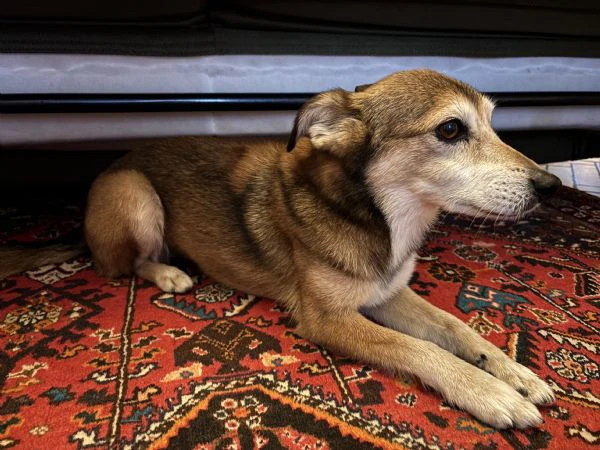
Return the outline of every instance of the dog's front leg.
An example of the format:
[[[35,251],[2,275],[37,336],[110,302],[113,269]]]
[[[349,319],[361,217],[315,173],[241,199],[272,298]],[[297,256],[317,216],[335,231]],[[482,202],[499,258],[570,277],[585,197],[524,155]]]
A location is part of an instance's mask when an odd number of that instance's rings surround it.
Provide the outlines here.
[[[548,385],[535,375],[532,371],[511,359],[497,347],[484,339],[459,319],[444,311],[432,305],[406,287],[401,292],[384,304],[364,310],[365,314],[383,325],[408,334],[415,337],[433,342],[463,359],[477,366],[509,384],[524,396],[534,403],[539,404],[551,402],[554,398],[553,392]]]
[[[352,310],[326,309],[323,305],[308,299],[303,299],[301,309],[296,316],[299,321],[297,331],[306,338],[331,350],[364,362],[373,366],[383,368],[396,373],[408,373],[419,377],[421,381],[439,392],[451,403],[470,413],[482,421],[498,428],[516,427],[523,428],[536,425],[542,422],[541,415],[535,406],[520,395],[511,386],[474,366],[460,359],[433,343],[412,337],[379,325],[366,318],[357,311]]]

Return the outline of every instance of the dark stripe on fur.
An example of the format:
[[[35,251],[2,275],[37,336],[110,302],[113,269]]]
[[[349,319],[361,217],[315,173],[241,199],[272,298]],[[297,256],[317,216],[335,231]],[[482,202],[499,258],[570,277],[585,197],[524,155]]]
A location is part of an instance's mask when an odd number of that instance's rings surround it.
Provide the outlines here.
[[[246,220],[246,217],[248,205],[252,200],[252,184],[248,184],[243,192],[238,195],[232,192],[227,196],[233,200],[232,208],[234,213],[234,219],[237,227],[240,231],[243,239],[244,247],[245,252],[252,256],[255,260],[257,262],[264,266],[268,266],[266,258],[259,243],[255,238],[250,229]]]

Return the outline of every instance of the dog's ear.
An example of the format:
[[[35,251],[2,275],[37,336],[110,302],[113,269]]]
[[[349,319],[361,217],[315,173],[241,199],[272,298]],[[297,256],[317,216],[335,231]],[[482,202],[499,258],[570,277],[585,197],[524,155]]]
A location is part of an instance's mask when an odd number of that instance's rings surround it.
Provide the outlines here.
[[[371,84],[362,84],[364,85],[359,85],[355,87],[355,92],[362,92],[371,86],[373,85]]]
[[[313,147],[341,154],[348,149],[355,148],[363,142],[367,133],[366,127],[360,117],[360,111],[352,106],[351,93],[341,89],[337,89],[317,95],[302,106],[296,117],[287,148],[289,152],[294,148],[298,139],[304,136],[308,136]]]

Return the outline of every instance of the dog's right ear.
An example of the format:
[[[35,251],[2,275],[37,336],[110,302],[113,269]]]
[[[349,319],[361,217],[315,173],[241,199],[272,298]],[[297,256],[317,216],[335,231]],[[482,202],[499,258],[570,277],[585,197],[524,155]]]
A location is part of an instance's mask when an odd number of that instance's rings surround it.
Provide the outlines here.
[[[339,154],[356,147],[364,141],[367,133],[366,127],[361,119],[359,110],[352,106],[351,93],[341,89],[337,89],[317,95],[302,106],[296,117],[287,147],[289,152],[294,148],[298,139],[304,136],[308,136],[313,147]]]

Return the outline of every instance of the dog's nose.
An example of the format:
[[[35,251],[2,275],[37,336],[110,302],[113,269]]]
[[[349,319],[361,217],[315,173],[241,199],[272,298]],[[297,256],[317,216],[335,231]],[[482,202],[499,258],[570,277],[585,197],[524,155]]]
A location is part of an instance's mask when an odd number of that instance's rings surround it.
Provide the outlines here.
[[[561,180],[556,176],[542,170],[535,169],[531,171],[530,179],[536,193],[542,198],[546,198],[555,193],[562,184]]]

